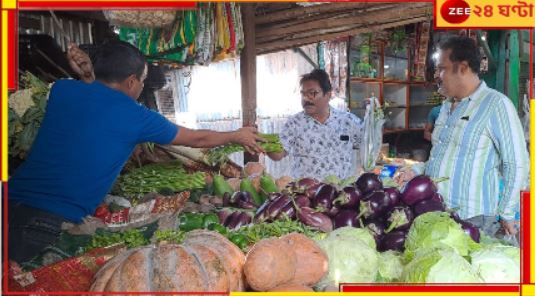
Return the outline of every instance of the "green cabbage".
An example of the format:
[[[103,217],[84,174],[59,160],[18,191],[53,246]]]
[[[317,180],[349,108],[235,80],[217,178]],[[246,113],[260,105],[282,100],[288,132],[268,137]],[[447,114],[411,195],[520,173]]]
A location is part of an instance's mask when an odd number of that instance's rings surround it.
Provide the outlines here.
[[[472,265],[479,273],[483,280],[487,283],[520,283],[520,249],[512,246],[494,245],[472,253],[471,258]]]
[[[451,248],[433,248],[420,250],[412,261],[405,266],[402,275],[402,281],[409,283],[479,283],[483,282],[480,277],[467,260],[462,257],[455,251]]]
[[[408,262],[412,259],[417,251],[423,248],[446,247],[450,247],[461,256],[466,256],[472,251],[479,249],[481,247],[471,239],[469,235],[464,232],[460,225],[453,220],[447,212],[428,212],[417,217],[414,221],[408,233],[405,245],[405,258]]]
[[[318,244],[328,257],[329,263],[329,270],[327,275],[318,283],[317,287],[321,289],[327,286],[338,286],[339,283],[370,283],[375,281],[378,273],[378,253],[375,249],[374,242],[372,247],[366,240],[366,232],[359,232],[360,236],[364,237],[364,240],[355,235],[355,232],[346,230],[341,232],[348,235],[342,235],[339,233],[332,235],[332,233],[325,239],[318,241]]]
[[[398,281],[401,277],[403,270],[403,266],[399,252],[391,251],[391,250],[379,254],[378,278],[377,281],[380,282],[391,282]]]
[[[374,238],[370,231],[366,228],[357,228],[349,226],[345,226],[347,227],[342,227],[330,232],[327,238],[332,240],[336,240],[342,237],[349,237],[361,240],[365,244],[374,249],[376,249],[376,243]]]

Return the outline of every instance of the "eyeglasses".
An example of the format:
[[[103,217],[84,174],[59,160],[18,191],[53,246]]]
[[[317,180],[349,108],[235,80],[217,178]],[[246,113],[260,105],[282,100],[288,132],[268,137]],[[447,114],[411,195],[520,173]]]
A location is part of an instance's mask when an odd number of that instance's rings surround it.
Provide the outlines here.
[[[301,96],[303,97],[307,97],[311,99],[315,99],[316,97],[320,92],[321,91],[314,90],[310,90],[305,92],[304,91],[300,91]]]

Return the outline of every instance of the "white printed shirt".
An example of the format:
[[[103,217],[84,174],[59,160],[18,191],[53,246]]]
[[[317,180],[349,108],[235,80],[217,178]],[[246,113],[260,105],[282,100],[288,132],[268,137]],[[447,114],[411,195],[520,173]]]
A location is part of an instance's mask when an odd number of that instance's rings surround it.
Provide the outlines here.
[[[362,121],[354,114],[330,107],[330,117],[323,124],[308,115],[303,111],[290,117],[284,126],[280,134],[281,143],[289,155],[291,164],[291,176],[295,178],[312,177],[321,180],[330,175],[334,175],[341,179],[355,175],[356,169],[352,164],[362,140]]]

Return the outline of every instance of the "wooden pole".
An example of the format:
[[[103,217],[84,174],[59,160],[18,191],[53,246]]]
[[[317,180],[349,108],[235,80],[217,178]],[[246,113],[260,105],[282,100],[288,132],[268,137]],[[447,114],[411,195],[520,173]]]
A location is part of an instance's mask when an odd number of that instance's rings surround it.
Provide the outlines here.
[[[254,21],[255,17],[255,3],[242,3],[241,6],[243,22],[244,36],[244,48],[241,53],[240,60],[241,87],[242,105],[242,122],[243,126],[256,126],[256,108],[257,104],[256,91],[256,42],[255,25]],[[248,153],[244,153],[244,164],[251,161],[258,161],[258,156],[255,156]]]

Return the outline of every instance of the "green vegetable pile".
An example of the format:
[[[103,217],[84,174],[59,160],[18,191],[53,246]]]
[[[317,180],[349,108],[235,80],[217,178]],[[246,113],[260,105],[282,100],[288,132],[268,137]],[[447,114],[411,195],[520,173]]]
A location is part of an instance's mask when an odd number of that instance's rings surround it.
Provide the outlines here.
[[[121,243],[125,244],[128,248],[132,248],[149,244],[149,242],[144,236],[141,230],[137,229],[133,229],[122,232],[105,232],[97,233],[91,238],[91,242],[84,248],[84,252],[97,248],[105,247]]]
[[[21,85],[25,88],[10,95],[8,99],[8,149],[10,157],[17,157],[25,159],[32,146],[44,116],[47,104],[48,94],[50,89],[48,85],[27,71],[21,76]]]
[[[245,150],[243,146],[238,144],[230,144],[227,145],[216,147],[210,150],[208,154],[208,161],[213,165],[226,162],[230,154],[238,152],[242,152]],[[265,142],[261,142],[259,145],[268,153],[279,153],[284,151],[278,135],[276,134],[261,134],[259,135],[267,141]]]
[[[156,242],[162,242],[164,241],[172,243],[181,244],[185,237],[185,232],[179,230],[175,230],[169,229],[167,230],[156,230],[154,236],[156,240]]]
[[[265,238],[278,237],[294,232],[301,233],[311,238],[316,239],[322,238],[325,234],[319,232],[305,225],[298,221],[293,221],[288,219],[284,220],[278,220],[271,223],[265,223],[255,224],[237,229],[238,230],[231,231],[224,226],[220,224],[217,215],[210,213],[206,214],[198,213],[187,213],[179,216],[179,227],[180,231],[186,232],[197,229],[206,229],[217,232],[225,236],[232,242],[244,251],[250,246]]]
[[[263,239],[273,237],[278,237],[295,232],[303,234],[312,239],[319,239],[324,238],[325,234],[317,231],[310,227],[300,222],[287,219],[280,220],[277,220],[271,223],[265,223],[255,224],[237,229],[234,233],[241,234],[247,238],[248,244],[254,244]]]
[[[151,192],[159,192],[163,190],[168,191],[178,192],[186,190],[201,189],[205,187],[205,174],[201,172],[197,172],[192,174],[188,174],[180,163],[176,161],[171,162],[150,164],[133,170],[127,174],[120,176],[117,182],[115,189],[116,193],[131,199],[134,204],[145,194]]]

